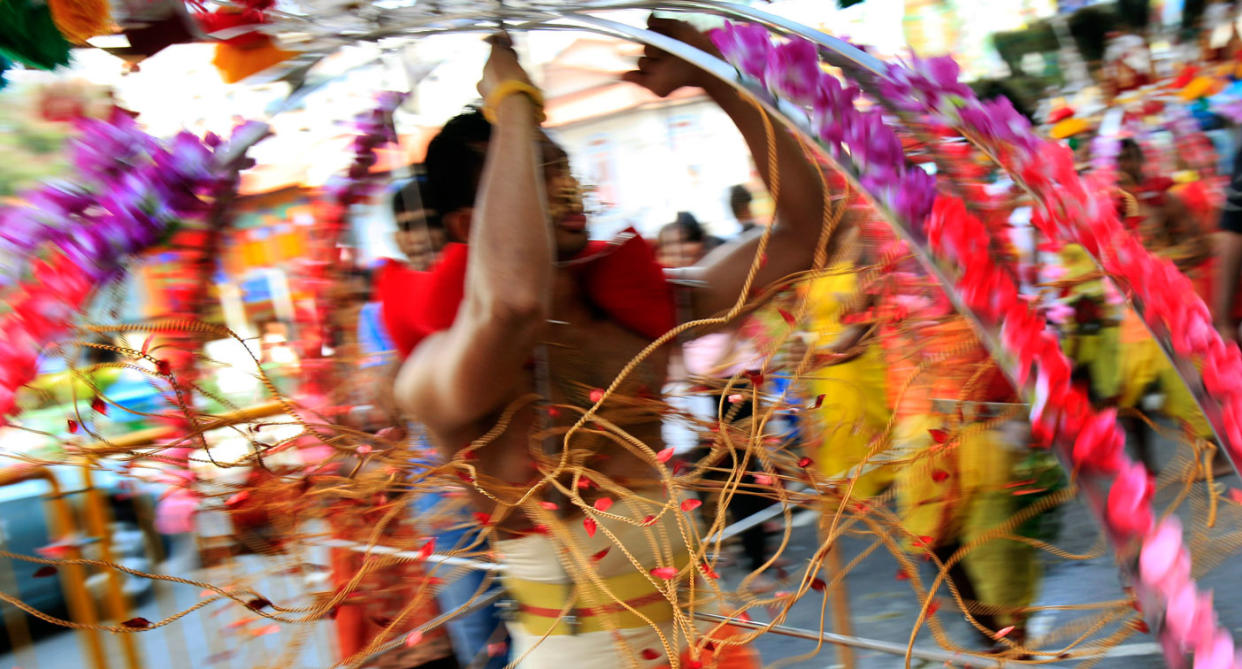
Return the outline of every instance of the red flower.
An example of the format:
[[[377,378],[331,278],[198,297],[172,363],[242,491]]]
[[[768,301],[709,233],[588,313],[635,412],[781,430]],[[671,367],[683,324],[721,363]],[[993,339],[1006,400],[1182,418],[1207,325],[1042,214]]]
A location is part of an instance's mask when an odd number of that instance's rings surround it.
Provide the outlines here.
[[[1078,434],[1073,446],[1072,457],[1075,464],[1103,472],[1114,472],[1120,467],[1124,443],[1124,436],[1117,424],[1117,413],[1114,408],[1099,413],[1087,420],[1086,424]]]
[[[1150,475],[1141,464],[1127,462],[1122,464],[1109,492],[1106,508],[1106,514],[1110,528],[1122,536],[1144,535],[1152,524],[1151,500],[1154,492],[1154,487]]]

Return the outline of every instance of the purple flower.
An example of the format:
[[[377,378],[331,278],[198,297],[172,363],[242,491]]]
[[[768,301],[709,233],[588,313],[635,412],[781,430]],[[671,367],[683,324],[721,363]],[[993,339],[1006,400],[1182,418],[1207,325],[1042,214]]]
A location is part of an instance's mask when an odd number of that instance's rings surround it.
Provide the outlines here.
[[[895,212],[906,220],[915,230],[921,230],[925,220],[932,208],[936,195],[936,185],[935,178],[919,167],[909,167],[904,174],[894,195],[893,206]]]
[[[89,119],[79,122],[77,127],[82,134],[71,143],[70,150],[72,161],[82,175],[91,181],[105,181],[113,175],[122,172],[139,163],[156,145],[155,140],[139,129],[133,118],[124,112],[115,111],[107,121]]]
[[[770,37],[766,28],[756,24],[736,24],[727,21],[724,27],[711,31],[710,37],[725,59],[746,74],[759,79],[763,79],[768,60],[769,53],[772,49]]]
[[[800,38],[793,38],[788,42],[773,48],[768,57],[764,78],[768,86],[776,93],[802,106],[811,106],[817,102],[820,96],[821,79],[831,78],[821,70],[817,50],[811,42]]]
[[[960,69],[958,65],[951,56],[942,56],[922,60],[916,59],[914,69],[921,74],[927,89],[936,91],[942,95],[954,95],[964,98],[973,97],[973,92],[969,87],[959,81]]]
[[[165,171],[167,181],[177,180],[188,182],[207,182],[215,177],[212,152],[200,139],[191,133],[183,131],[177,134],[173,139],[157,149],[152,156],[155,164]]]
[[[115,249],[99,229],[84,227],[58,245],[61,251],[96,281],[101,280],[117,265],[118,258]]]
[[[377,109],[386,114],[392,114],[405,100],[408,94],[403,92],[391,91],[384,91],[376,96]]]
[[[848,129],[857,122],[860,113],[854,104],[859,92],[855,86],[843,87],[835,77],[825,75],[820,78],[818,93],[813,105],[810,117],[813,128],[824,142],[837,143],[842,142]]]

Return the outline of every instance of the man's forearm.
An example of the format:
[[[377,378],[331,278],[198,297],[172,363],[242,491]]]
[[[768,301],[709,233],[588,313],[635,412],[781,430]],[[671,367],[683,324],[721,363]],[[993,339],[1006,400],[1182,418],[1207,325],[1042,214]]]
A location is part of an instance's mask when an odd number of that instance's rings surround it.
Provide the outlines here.
[[[548,222],[543,179],[538,159],[536,109],[525,95],[511,95],[500,103],[484,169],[470,233],[471,261],[468,266],[467,299],[490,310],[523,312],[547,308],[552,277],[552,240]]]

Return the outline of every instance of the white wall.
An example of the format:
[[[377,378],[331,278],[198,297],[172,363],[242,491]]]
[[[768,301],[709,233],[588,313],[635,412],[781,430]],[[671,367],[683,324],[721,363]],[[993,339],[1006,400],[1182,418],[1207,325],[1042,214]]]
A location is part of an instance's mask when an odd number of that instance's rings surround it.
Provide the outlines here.
[[[653,235],[664,224],[672,221],[678,211],[690,211],[714,234],[729,236],[738,230],[727,205],[727,189],[734,184],[749,182],[752,169],[746,146],[726,115],[708,101],[701,99],[691,102],[631,111],[556,129],[553,136],[569,151],[576,173],[589,186],[598,181],[597,164],[606,159],[613,178],[610,184],[615,206],[602,210],[592,219],[592,234],[603,238],[630,224],[646,235]]]

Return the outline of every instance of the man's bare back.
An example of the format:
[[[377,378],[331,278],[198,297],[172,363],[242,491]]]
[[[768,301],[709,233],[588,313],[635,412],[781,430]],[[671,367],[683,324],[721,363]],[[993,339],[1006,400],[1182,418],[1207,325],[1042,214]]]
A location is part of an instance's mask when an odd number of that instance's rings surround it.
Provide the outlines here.
[[[555,470],[566,445],[563,437],[630,361],[649,345],[652,340],[614,323],[589,304],[572,274],[563,270],[558,272],[552,314],[541,334],[528,372],[514,385],[507,408],[519,404],[507,428],[478,449],[473,460],[482,487],[506,502],[514,502],[547,472]],[[634,455],[635,447],[621,445],[627,437],[657,452],[663,449],[661,434],[662,389],[668,368],[668,346],[656,350],[633,370],[596,414],[602,420],[589,422],[569,439],[568,467],[589,469],[590,487],[580,490],[585,503],[591,504],[609,482],[635,491],[661,485],[650,459]],[[432,432],[433,441],[450,457],[464,445],[491,433],[504,410],[456,429]],[[499,529],[512,531],[528,530],[532,523],[521,511],[492,515]],[[471,492],[479,508],[493,510],[497,502],[472,487]],[[550,490],[536,498],[545,501],[562,497]],[[557,478],[564,485],[570,485],[569,471]],[[511,491],[502,495],[496,483],[503,483]]]
[[[632,359],[650,344],[653,337],[626,328],[594,305],[579,277],[555,261],[576,257],[588,244],[579,192],[561,153],[538,128],[539,98],[504,36],[496,39],[479,88],[491,107],[492,124],[483,130],[469,113],[450,121],[428,148],[428,177],[447,230],[471,249],[463,300],[450,329],[428,336],[405,362],[395,386],[398,403],[415,419],[426,425],[437,445],[452,459],[468,448],[467,462],[477,471],[472,490],[479,508],[498,526],[509,531],[529,529],[531,503],[552,501],[563,516],[603,494],[621,496],[625,490],[662,494],[660,464],[652,455],[661,451],[661,390],[668,372],[668,350],[657,351],[629,374],[593,420],[574,433],[565,452],[564,434]],[[828,200],[821,175],[795,139],[781,126],[773,133],[763,111],[751,100],[691,64],[649,48],[635,70],[622,77],[662,97],[686,86],[700,87],[734,122],[753,155],[776,156],[777,164],[761,159],[756,166],[766,182],[773,167],[780,171],[781,189],[763,263],[752,278],[755,290],[810,267]],[[679,270],[677,277],[696,287],[687,290],[687,315],[698,319],[722,314],[737,302],[757,257],[758,229],[731,246],[719,248],[695,266]],[[652,18],[650,27],[710,53],[715,50],[707,37],[685,23]],[[589,485],[571,487],[567,474],[536,487],[549,470],[563,474],[576,468],[595,472]],[[452,153],[436,143],[451,134]],[[511,507],[525,495],[525,510]],[[631,278],[624,274],[614,278],[623,285]]]

